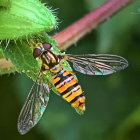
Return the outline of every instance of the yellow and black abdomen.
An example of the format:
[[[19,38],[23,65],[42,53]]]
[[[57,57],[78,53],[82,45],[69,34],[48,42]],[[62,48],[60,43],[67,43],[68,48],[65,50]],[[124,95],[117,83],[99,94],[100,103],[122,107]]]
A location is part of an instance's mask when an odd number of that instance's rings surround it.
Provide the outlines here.
[[[53,76],[52,77],[52,81],[55,86],[57,90],[64,99],[65,100],[70,103],[72,107],[80,109],[82,111],[86,110],[85,109],[85,98],[83,94],[83,92],[80,85],[78,83],[76,79],[71,71],[67,71],[62,69],[60,71]]]

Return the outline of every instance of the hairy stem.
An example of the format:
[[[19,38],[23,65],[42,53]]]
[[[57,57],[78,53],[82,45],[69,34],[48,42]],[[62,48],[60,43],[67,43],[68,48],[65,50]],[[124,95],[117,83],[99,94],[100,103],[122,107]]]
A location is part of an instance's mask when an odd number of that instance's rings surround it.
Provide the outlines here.
[[[63,49],[65,49],[79,40],[85,35],[88,33],[98,25],[109,18],[111,16],[116,12],[120,10],[120,8],[122,8],[129,3],[133,1],[134,0],[108,0],[99,7],[94,10],[93,10],[82,18],[75,22],[71,25],[57,34],[53,36],[53,39],[55,39],[57,43],[57,47],[62,50]]]
[[[68,48],[71,45],[79,40],[85,35],[88,33],[94,28],[101,23],[106,20],[116,12],[120,10],[122,8],[129,3],[133,1],[134,0],[108,0],[99,7],[94,10],[93,10],[82,18],[80,19],[57,34],[53,36],[53,39],[55,39],[57,43],[57,46],[60,50]],[[0,70],[5,69],[5,68],[8,69],[8,68],[11,69],[13,68],[14,70],[14,66],[10,62],[5,59],[3,57],[0,61]]]

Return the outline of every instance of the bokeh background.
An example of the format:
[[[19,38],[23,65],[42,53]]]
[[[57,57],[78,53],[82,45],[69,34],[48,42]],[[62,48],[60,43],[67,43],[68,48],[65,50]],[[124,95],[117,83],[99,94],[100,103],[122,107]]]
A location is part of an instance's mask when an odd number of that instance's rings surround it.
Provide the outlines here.
[[[0,76],[0,139],[11,140],[53,140],[140,140],[140,74],[140,1],[137,0],[119,12],[92,31],[86,36],[68,49],[67,48],[67,53],[77,54],[98,53],[105,53],[116,54],[125,57],[129,62],[129,67],[124,70],[108,76],[89,76],[76,72],[76,74],[85,93],[86,99],[86,111],[84,115],[80,116],[76,113],[74,109],[67,103],[54,93],[51,94],[49,104],[43,117],[37,126],[31,130],[28,134],[21,136],[18,132],[16,127],[18,115],[26,97],[33,83],[26,75],[17,73],[13,74]],[[51,34],[53,34],[66,27],[106,0],[48,0],[44,0],[52,9],[56,9],[60,24],[58,29]]]

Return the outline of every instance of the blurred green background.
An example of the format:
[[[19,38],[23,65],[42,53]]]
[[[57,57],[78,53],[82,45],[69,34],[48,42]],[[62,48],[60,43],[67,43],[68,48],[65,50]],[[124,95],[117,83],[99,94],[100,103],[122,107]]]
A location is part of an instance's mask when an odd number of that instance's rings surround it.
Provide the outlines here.
[[[18,115],[26,97],[32,85],[32,81],[25,75],[16,73],[8,75],[4,75],[0,77],[0,139],[29,140],[39,140],[37,139],[46,140],[140,140],[140,84],[139,86],[140,78],[140,1],[137,0],[116,14],[75,44],[65,52],[75,54],[100,53],[105,53],[116,54],[125,57],[129,62],[129,67],[124,70],[108,76],[89,76],[76,72],[76,74],[85,93],[86,99],[86,111],[83,116],[79,116],[69,104],[67,103],[54,93],[51,94],[50,101],[44,116],[36,127],[31,130],[28,134],[21,136],[18,132],[16,127]],[[48,5],[54,7],[51,9],[57,9],[57,14],[60,24],[58,30],[53,32],[54,33],[58,32],[69,25],[92,9],[100,5],[104,0],[52,0],[47,0]]]

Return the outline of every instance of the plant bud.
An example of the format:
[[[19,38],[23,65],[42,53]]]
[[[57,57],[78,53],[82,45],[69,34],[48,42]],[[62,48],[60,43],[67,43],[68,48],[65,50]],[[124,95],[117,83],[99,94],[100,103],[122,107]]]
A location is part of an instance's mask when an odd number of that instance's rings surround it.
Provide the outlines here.
[[[10,7],[8,8],[3,8],[2,5],[6,3],[1,3],[4,1],[1,1],[0,6],[0,40],[5,40],[9,39],[9,40],[29,37],[39,33],[48,32],[52,30],[56,27],[57,23],[55,16],[52,14],[51,10],[50,10],[46,7],[38,0],[5,0],[10,3]]]

